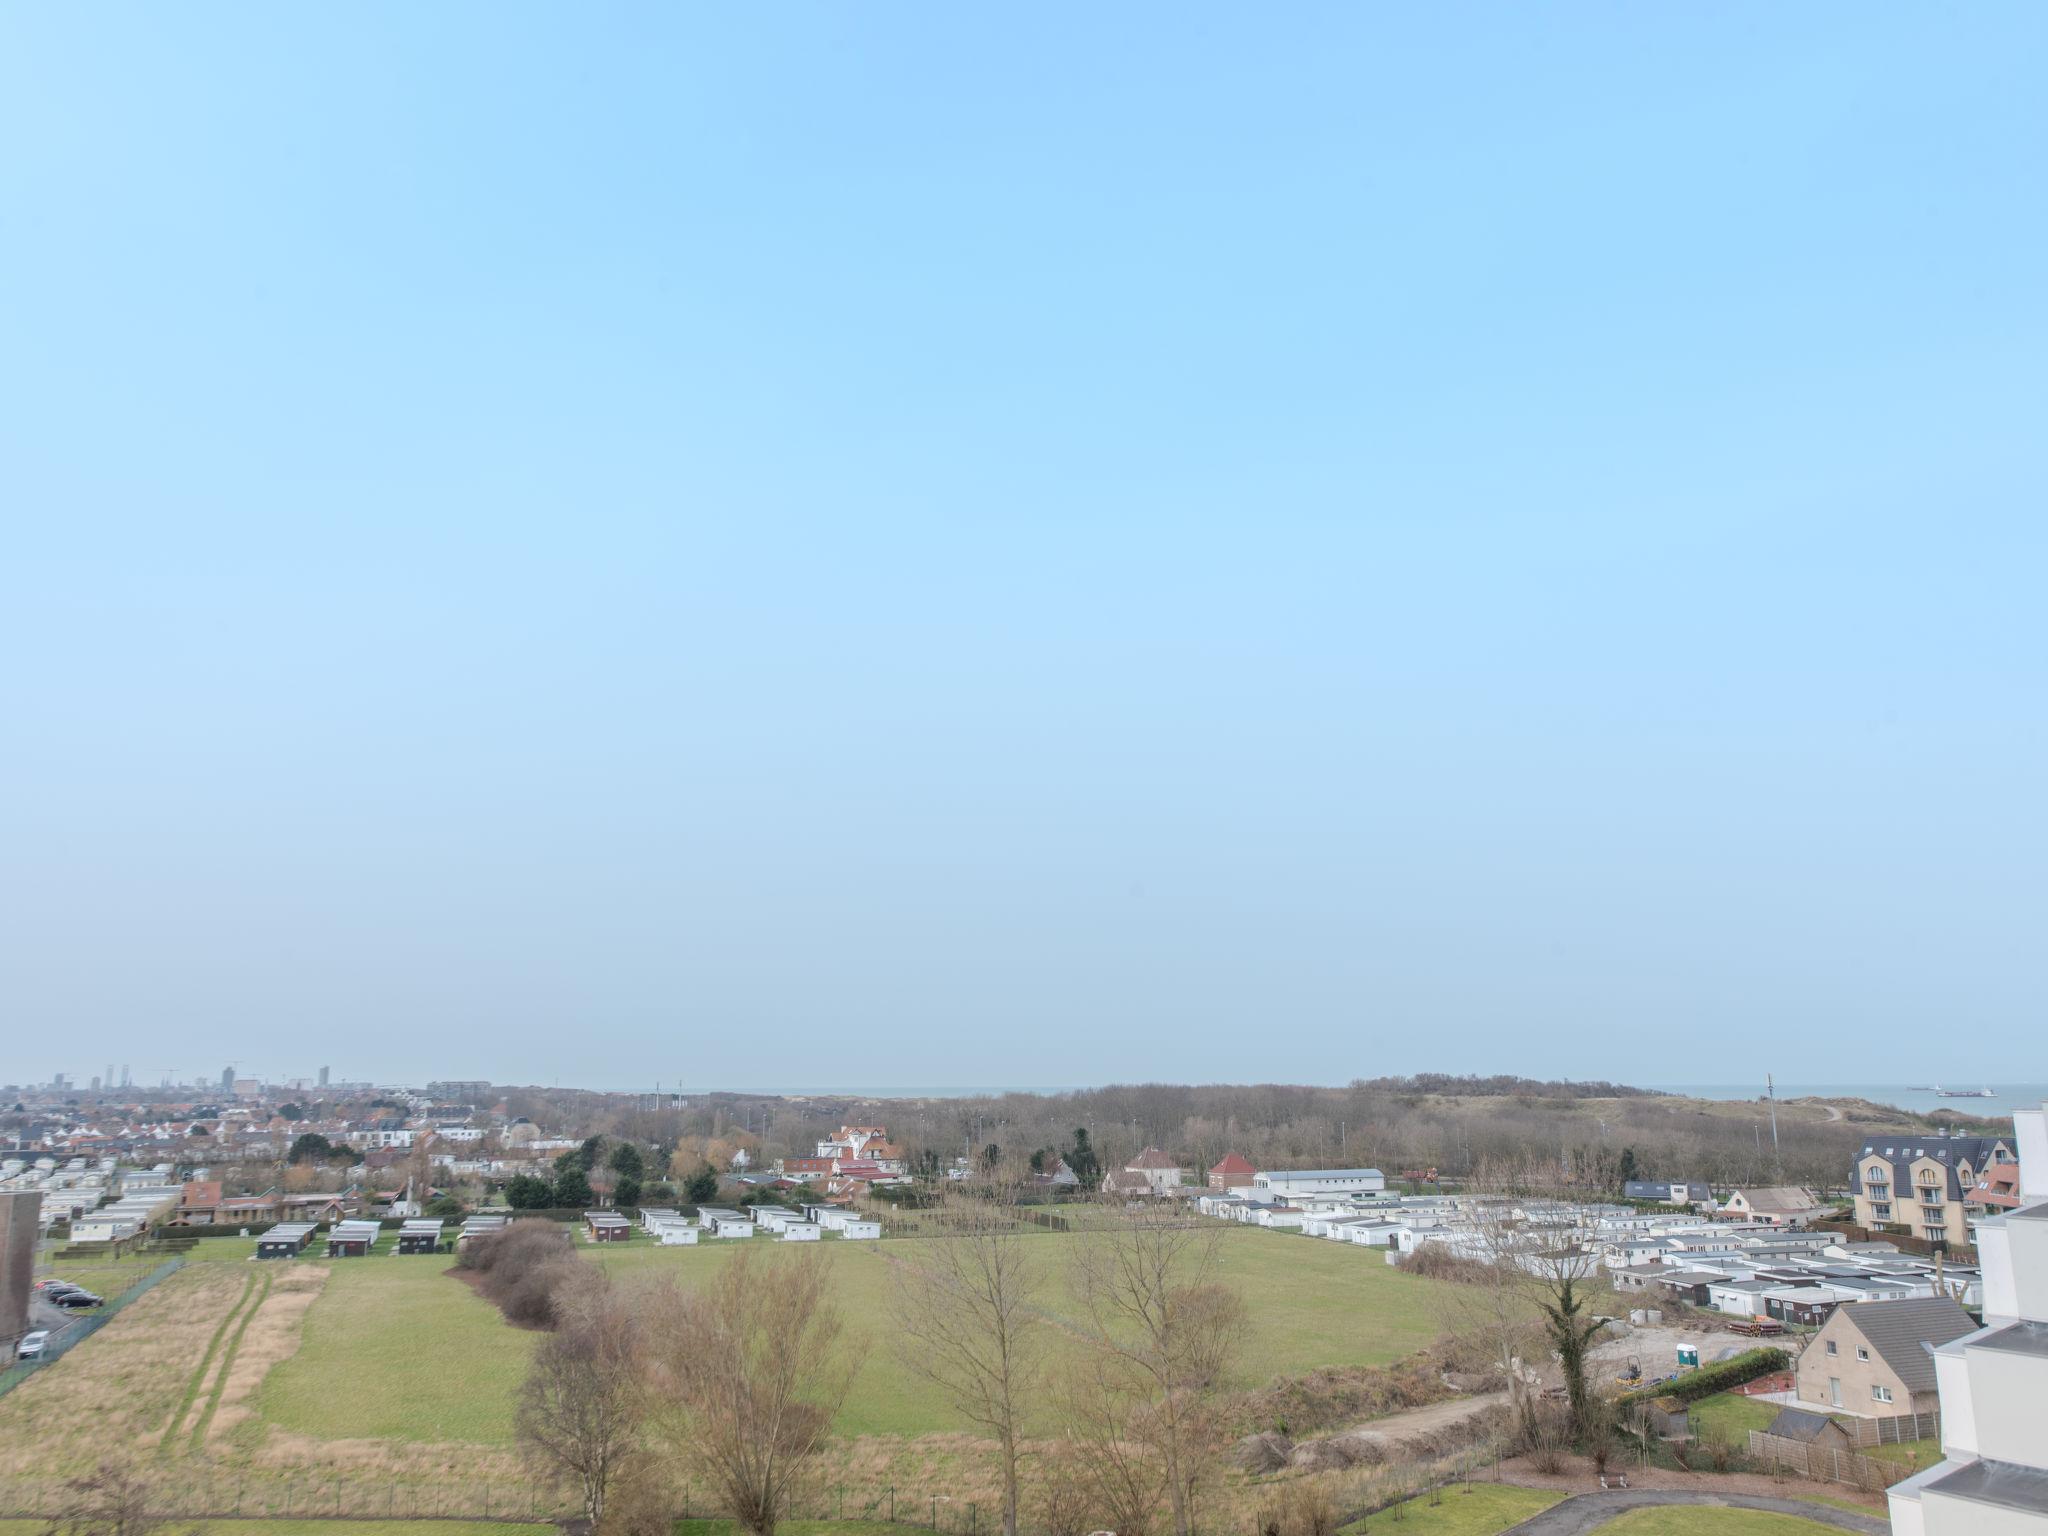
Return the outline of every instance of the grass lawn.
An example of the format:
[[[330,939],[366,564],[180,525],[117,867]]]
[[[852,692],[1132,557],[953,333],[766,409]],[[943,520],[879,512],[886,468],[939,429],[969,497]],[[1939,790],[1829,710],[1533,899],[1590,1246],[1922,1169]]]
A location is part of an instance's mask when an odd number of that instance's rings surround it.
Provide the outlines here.
[[[1627,1511],[1600,1527],[1605,1536],[1824,1536],[1838,1536],[1839,1527],[1768,1511],[1707,1506],[1641,1507]]]
[[[1403,1536],[1492,1536],[1556,1504],[1565,1497],[1563,1492],[1484,1483],[1456,1483],[1443,1487],[1440,1502],[1432,1503],[1429,1495],[1421,1495],[1342,1528],[1339,1536],[1362,1536],[1366,1531],[1397,1533]]]
[[[333,1260],[325,1287],[304,1318],[300,1348],[269,1371],[259,1392],[258,1410],[264,1421],[321,1439],[370,1437],[439,1442],[505,1443],[510,1441],[513,1401],[538,1335],[506,1325],[496,1308],[453,1275],[448,1258],[410,1257]]]
[[[264,1380],[256,1408],[264,1421],[320,1439],[378,1438],[499,1445],[510,1443],[513,1400],[537,1335],[508,1326],[492,1306],[448,1273],[447,1257],[375,1257],[327,1262],[331,1276],[305,1318],[302,1344]],[[1223,1228],[1221,1274],[1243,1292],[1253,1317],[1240,1375],[1247,1387],[1323,1365],[1387,1364],[1431,1343],[1441,1327],[1435,1299],[1442,1285],[1386,1266],[1378,1253],[1282,1233]],[[916,1254],[918,1239],[876,1242],[823,1241],[800,1257],[835,1262],[837,1294],[850,1319],[848,1333],[869,1343],[868,1358],[835,1427],[841,1434],[921,1434],[959,1429],[947,1406],[907,1368],[890,1343],[895,1260]],[[730,1260],[735,1243],[680,1248],[632,1242],[613,1248],[578,1243],[578,1255],[621,1276],[673,1274],[686,1284]],[[1043,1266],[1043,1307],[1057,1320],[1078,1315],[1063,1270],[1070,1245],[1087,1237],[1043,1232],[1029,1238]],[[245,1259],[252,1247],[241,1239],[205,1239],[199,1261]]]
[[[1434,1302],[1441,1285],[1386,1266],[1378,1252],[1275,1232],[1230,1228],[1221,1231],[1222,1277],[1245,1295],[1252,1319],[1240,1376],[1247,1387],[1324,1365],[1380,1365],[1399,1359],[1433,1342],[1442,1323]],[[919,1240],[819,1243],[814,1254],[837,1265],[836,1290],[850,1317],[849,1333],[865,1334],[870,1346],[867,1360],[835,1427],[843,1434],[919,1434],[957,1429],[961,1426],[932,1390],[909,1370],[889,1344],[894,1261],[916,1256]],[[578,1252],[620,1275],[673,1273],[686,1283],[729,1259],[736,1243],[666,1248],[652,1244],[605,1249],[582,1245]],[[1043,1268],[1041,1305],[1057,1320],[1079,1318],[1061,1267],[1071,1245],[1087,1236],[1045,1233],[1028,1238]]]
[[[1906,1465],[1917,1470],[1930,1466],[1941,1460],[1943,1456],[1939,1441],[1931,1438],[1909,1442],[1858,1447],[1859,1453],[1872,1459]]]
[[[1742,1449],[1747,1445],[1746,1433],[1750,1430],[1766,1431],[1780,1412],[1783,1405],[1730,1393],[1720,1393],[1699,1400],[1690,1405],[1690,1418],[1696,1434],[1702,1439],[1723,1439]]]

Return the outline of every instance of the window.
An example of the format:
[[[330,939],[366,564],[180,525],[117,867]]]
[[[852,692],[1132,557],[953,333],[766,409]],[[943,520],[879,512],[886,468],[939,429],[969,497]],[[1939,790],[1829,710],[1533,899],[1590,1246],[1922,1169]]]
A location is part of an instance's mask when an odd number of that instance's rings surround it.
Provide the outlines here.
[[[1890,1388],[1883,1385],[1873,1385],[1872,1390],[1872,1396],[1874,1401],[1889,1403],[1893,1401],[1893,1396]]]
[[[1838,1352],[1837,1340],[1830,1339],[1826,1341],[1826,1347],[1825,1351],[1828,1356],[1836,1356]]]
[[[1864,1347],[1859,1346],[1856,1351],[1856,1356],[1859,1361],[1868,1361],[1870,1357],[1868,1349]]]

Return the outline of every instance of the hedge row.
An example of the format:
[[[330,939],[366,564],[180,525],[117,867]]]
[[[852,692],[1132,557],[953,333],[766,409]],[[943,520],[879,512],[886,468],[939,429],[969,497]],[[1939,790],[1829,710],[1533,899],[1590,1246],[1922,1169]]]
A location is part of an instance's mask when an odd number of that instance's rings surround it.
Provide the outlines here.
[[[1786,1351],[1778,1347],[1762,1346],[1682,1375],[1674,1381],[1659,1383],[1623,1395],[1619,1401],[1625,1405],[1664,1397],[1673,1397],[1685,1402],[1696,1401],[1790,1367],[1790,1358]]]

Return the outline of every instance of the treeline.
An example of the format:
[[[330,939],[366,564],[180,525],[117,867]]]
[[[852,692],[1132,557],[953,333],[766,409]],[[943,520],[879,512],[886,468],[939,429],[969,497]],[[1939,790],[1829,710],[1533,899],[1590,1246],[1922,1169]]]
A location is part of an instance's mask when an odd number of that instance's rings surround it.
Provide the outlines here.
[[[809,1154],[818,1140],[845,1122],[886,1125],[894,1142],[928,1166],[996,1154],[1022,1161],[1034,1152],[1070,1150],[1083,1129],[1101,1170],[1120,1167],[1146,1146],[1157,1146],[1197,1173],[1234,1151],[1262,1167],[1377,1166],[1395,1178],[1410,1171],[1464,1179],[1489,1160],[1533,1156],[1630,1166],[1635,1177],[1838,1187],[1847,1180],[1856,1150],[1883,1110],[1830,1122],[1781,1105],[1775,1136],[1766,1104],[1704,1102],[1602,1081],[1540,1081],[1511,1076],[1429,1073],[1357,1080],[1341,1087],[1276,1084],[1124,1084],[1051,1095],[1009,1093],[944,1099],[776,1098],[713,1094],[689,1110],[647,1110],[631,1102],[577,1095],[593,1117],[577,1126],[667,1150],[715,1143],[749,1147],[758,1166],[779,1156]],[[1924,1121],[1901,1110],[1882,1122],[1907,1128]]]

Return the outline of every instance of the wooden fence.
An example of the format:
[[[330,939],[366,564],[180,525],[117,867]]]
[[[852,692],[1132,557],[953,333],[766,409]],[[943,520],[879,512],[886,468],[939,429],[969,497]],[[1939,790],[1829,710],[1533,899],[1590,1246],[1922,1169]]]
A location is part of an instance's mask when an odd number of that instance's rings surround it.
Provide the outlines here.
[[[1939,1439],[1941,1431],[1940,1415],[1937,1411],[1869,1418],[1849,1415],[1838,1416],[1835,1421],[1849,1432],[1859,1446],[1901,1444],[1924,1439]]]
[[[1878,1494],[1913,1473],[1914,1468],[1908,1464],[1881,1460],[1852,1452],[1791,1440],[1754,1430],[1748,1432],[1750,1459],[1779,1471],[1793,1472],[1813,1480],[1845,1484]]]

